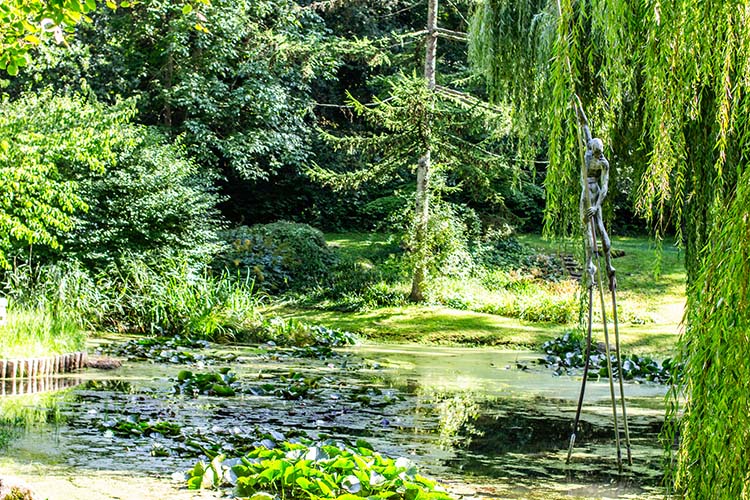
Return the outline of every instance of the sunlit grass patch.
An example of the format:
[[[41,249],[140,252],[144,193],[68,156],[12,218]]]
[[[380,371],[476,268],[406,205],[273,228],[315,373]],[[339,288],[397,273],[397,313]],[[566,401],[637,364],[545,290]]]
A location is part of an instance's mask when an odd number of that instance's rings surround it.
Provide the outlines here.
[[[86,335],[75,320],[64,314],[55,314],[49,311],[38,309],[23,311],[14,311],[8,314],[8,323],[0,328],[0,358],[27,357],[38,357],[77,351],[83,348]]]

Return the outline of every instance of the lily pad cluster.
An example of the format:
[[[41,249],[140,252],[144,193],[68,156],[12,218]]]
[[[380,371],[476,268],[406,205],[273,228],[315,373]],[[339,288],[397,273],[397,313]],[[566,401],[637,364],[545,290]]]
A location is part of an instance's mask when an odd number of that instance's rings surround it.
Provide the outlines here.
[[[236,379],[236,375],[230,371],[230,368],[226,367],[218,370],[206,373],[193,373],[192,371],[182,370],[179,372],[175,381],[174,389],[175,393],[196,397],[199,395],[205,395],[226,397],[235,396],[239,388],[239,384]]]
[[[146,437],[158,434],[162,436],[173,437],[180,435],[182,430],[180,426],[174,423],[165,421],[143,420],[138,416],[132,415],[123,419],[106,421],[101,424],[102,430],[111,432],[114,435],[120,437]]]
[[[404,401],[405,398],[399,392],[392,390],[386,390],[373,386],[363,386],[354,388],[353,393],[353,400],[369,408],[382,408],[397,402]]]
[[[546,342],[542,346],[546,356],[538,361],[551,368],[559,375],[576,373],[585,366],[585,344],[582,337],[573,333],[567,333],[562,336]],[[648,356],[641,356],[634,354],[629,355],[622,355],[622,372],[624,380],[647,381],[665,384],[671,381],[673,373],[680,370],[669,358],[660,362]],[[589,378],[607,377],[609,372],[606,353],[600,351],[604,349],[593,345],[589,360]],[[611,354],[611,361],[613,372],[616,377],[619,373],[620,365],[615,354]]]
[[[252,429],[216,425],[207,429],[196,429],[182,434],[173,445],[174,450],[183,456],[202,457],[208,457],[212,459],[221,454],[227,455],[232,454],[236,455],[249,453],[258,447],[275,448],[280,443],[288,439],[301,438],[308,438],[307,433],[299,429],[292,429],[284,433],[274,430],[256,428]]]
[[[125,357],[129,360],[148,361],[175,364],[208,364],[232,362],[240,362],[236,355],[229,353],[218,355],[207,355],[198,351],[211,347],[210,343],[206,341],[177,336],[173,337],[155,336],[157,337],[146,337],[130,340],[126,342],[106,345],[98,349],[102,353],[115,356]]]
[[[288,500],[325,499],[359,500],[363,497],[374,499],[401,500],[448,500],[452,498],[432,480],[421,475],[412,461],[406,458],[391,459],[376,453],[369,444],[359,439],[354,447],[330,441],[313,444],[307,440],[285,441],[274,448],[258,447],[243,456],[229,458],[224,455],[216,456],[210,463],[198,462],[187,474],[187,486],[191,489],[219,487],[233,487],[236,497],[271,500],[281,498]]]
[[[282,375],[277,383],[268,382],[261,385],[250,390],[254,395],[263,396],[273,396],[280,397],[286,400],[297,400],[309,398],[317,395],[320,384],[320,378],[306,376],[299,372],[292,371],[287,376]]]

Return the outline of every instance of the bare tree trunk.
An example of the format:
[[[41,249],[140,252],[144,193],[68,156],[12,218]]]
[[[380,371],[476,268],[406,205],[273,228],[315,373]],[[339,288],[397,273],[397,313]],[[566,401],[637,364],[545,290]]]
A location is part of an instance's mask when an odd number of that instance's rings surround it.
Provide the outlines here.
[[[431,164],[430,129],[431,113],[426,113],[426,150],[424,154],[419,160],[417,170],[416,202],[415,213],[416,226],[415,241],[415,250],[416,255],[410,299],[416,302],[424,300],[423,288],[427,272],[427,228],[429,220],[429,188]],[[434,91],[436,87],[435,75],[436,71],[437,27],[438,0],[429,0],[428,9],[426,50],[424,74],[429,90]]]

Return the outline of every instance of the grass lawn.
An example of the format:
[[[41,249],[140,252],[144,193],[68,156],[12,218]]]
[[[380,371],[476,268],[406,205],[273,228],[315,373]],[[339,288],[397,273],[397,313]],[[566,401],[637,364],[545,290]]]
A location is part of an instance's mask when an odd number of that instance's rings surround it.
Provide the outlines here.
[[[511,348],[534,347],[576,326],[544,323],[534,323],[496,315],[431,305],[414,305],[380,308],[362,312],[347,312],[306,309],[278,302],[265,307],[265,313],[355,332],[373,341],[505,346]],[[625,251],[625,255],[614,260],[618,278],[618,302],[621,318],[620,333],[623,350],[628,353],[651,354],[670,354],[677,339],[685,299],[684,290],[685,276],[682,251],[665,242],[660,253],[656,251],[654,244],[646,238],[613,238],[613,249]],[[326,235],[328,241],[350,255],[365,257],[394,248],[387,235],[379,234],[346,233]],[[519,240],[546,253],[577,253],[575,241],[550,242],[534,235],[522,235]],[[601,328],[595,326],[594,335],[597,341],[603,340]],[[595,294],[595,308],[600,306]],[[604,299],[609,303],[608,292]],[[661,270],[657,274],[657,263]]]

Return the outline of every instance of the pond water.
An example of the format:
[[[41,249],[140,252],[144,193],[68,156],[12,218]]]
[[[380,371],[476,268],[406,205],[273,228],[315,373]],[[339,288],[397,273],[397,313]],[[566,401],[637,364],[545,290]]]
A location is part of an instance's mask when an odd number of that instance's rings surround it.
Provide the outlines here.
[[[81,385],[50,393],[0,398],[0,475],[18,476],[49,500],[109,499],[215,498],[221,493],[186,491],[173,475],[195,464],[195,442],[204,447],[220,442],[231,451],[242,435],[259,440],[270,433],[367,440],[377,450],[394,457],[408,456],[426,473],[442,480],[452,492],[465,497],[550,499],[557,498],[660,498],[661,452],[657,437],[663,420],[664,386],[648,384],[625,384],[634,464],[618,474],[608,384],[590,380],[572,464],[564,464],[580,383],[579,377],[557,376],[535,363],[538,354],[527,352],[400,345],[366,345],[343,350],[328,359],[299,359],[282,350],[230,349],[239,359],[229,365],[246,392],[230,398],[200,396],[193,398],[173,393],[174,380],[185,365],[128,362],[114,371],[89,370],[72,381]],[[123,436],[112,432],[115,421],[174,421],[188,437],[167,437],[160,434]],[[289,385],[292,372],[299,381],[307,379],[309,392],[300,400],[288,400],[260,387],[264,384]],[[186,367],[196,372],[210,368]]]

